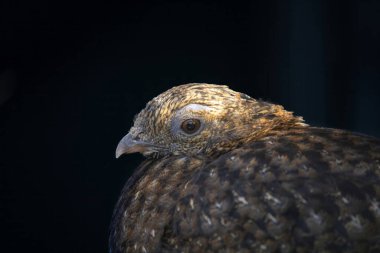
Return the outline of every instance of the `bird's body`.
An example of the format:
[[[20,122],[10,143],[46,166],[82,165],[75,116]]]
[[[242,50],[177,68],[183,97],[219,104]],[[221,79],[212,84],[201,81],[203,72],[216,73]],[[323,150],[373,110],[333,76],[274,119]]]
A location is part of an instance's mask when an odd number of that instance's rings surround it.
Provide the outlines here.
[[[163,142],[156,142],[140,133],[139,118],[151,110],[148,106],[138,117],[130,133],[134,134],[134,142],[121,147],[128,153],[137,151],[151,155],[135,172],[124,188],[115,210],[111,229],[110,246],[112,253],[131,252],[378,252],[380,248],[380,141],[374,138],[341,130],[310,127],[280,107],[257,101],[238,93],[236,99],[247,100],[257,106],[250,122],[248,113],[239,121],[235,120],[232,128],[221,126],[220,130],[208,135],[208,141],[194,149],[181,147],[175,150],[168,148],[157,150],[158,146],[163,147]],[[207,93],[208,85],[194,84],[180,87],[186,95],[186,88],[204,89],[209,96],[200,95],[203,106],[211,106],[206,99],[218,99]],[[207,127],[213,123],[200,114],[190,112],[191,120],[201,120],[197,135],[208,131]],[[173,127],[173,117],[169,117],[153,135],[161,135],[159,131],[168,126]],[[237,113],[226,118],[215,114],[212,120],[219,122],[236,117]],[[195,101],[191,101],[171,109],[170,115]],[[190,142],[195,139],[193,134],[177,142]],[[146,153],[147,141],[155,148]],[[212,141],[216,133],[221,142]],[[236,101],[239,106],[247,102]],[[135,136],[140,134],[138,144]],[[232,134],[232,129],[240,129]],[[224,85],[220,88],[229,91]],[[188,122],[186,117],[180,121]],[[215,85],[210,87],[220,89]],[[251,127],[251,133],[246,132]],[[242,133],[247,137],[242,139]]]

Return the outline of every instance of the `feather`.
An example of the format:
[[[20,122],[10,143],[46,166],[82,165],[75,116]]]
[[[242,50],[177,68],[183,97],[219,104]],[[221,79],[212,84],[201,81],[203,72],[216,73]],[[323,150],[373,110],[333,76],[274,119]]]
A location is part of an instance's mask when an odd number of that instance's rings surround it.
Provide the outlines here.
[[[111,253],[132,252],[374,252],[380,248],[380,141],[375,138],[342,130],[312,127],[305,124],[302,119],[285,110],[280,106],[253,99],[246,95],[229,90],[226,86],[199,84],[189,84],[173,88],[152,100],[138,116],[130,132],[131,136],[140,135],[138,140],[156,147],[154,157],[150,156],[135,172],[126,184],[117,203],[111,224],[110,249]],[[175,117],[177,111],[189,104],[197,104],[213,108],[202,111],[198,105],[196,114],[190,113],[189,117],[203,120],[204,127],[195,135],[187,135],[171,128],[174,120],[183,120],[187,116]],[[165,151],[160,152],[156,146],[163,146]]]

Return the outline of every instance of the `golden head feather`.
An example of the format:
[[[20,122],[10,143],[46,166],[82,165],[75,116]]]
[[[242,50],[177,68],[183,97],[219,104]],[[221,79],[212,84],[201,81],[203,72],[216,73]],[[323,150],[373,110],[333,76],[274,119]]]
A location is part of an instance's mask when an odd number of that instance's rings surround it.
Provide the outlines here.
[[[256,100],[242,93],[236,92],[223,85],[192,83],[174,87],[161,94],[148,102],[146,107],[136,116],[134,124],[129,133],[120,142],[116,153],[117,157],[124,153],[140,152],[147,156],[186,155],[211,155],[230,150],[242,144],[268,135],[273,131],[279,128],[288,128],[292,126],[298,126],[305,125],[301,117],[294,117],[291,112],[285,111],[282,106],[276,105],[262,101]]]

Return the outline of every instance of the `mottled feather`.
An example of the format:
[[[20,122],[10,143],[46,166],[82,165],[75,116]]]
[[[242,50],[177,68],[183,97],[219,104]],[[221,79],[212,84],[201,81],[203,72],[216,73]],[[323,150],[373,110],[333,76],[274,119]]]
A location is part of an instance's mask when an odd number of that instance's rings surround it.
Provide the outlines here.
[[[111,253],[132,252],[380,252],[380,141],[372,137],[341,130],[311,127],[303,123],[302,118],[294,116],[280,106],[253,99],[244,94],[232,91],[225,86],[198,84],[190,84],[175,87],[153,99],[137,117],[129,133],[142,148],[137,151],[148,156],[128,181],[115,208],[110,235],[110,249]],[[173,132],[173,121],[180,110],[191,104],[207,106],[205,110],[185,112],[193,117],[201,117],[205,126],[198,134],[191,136],[178,136],[178,129]]]

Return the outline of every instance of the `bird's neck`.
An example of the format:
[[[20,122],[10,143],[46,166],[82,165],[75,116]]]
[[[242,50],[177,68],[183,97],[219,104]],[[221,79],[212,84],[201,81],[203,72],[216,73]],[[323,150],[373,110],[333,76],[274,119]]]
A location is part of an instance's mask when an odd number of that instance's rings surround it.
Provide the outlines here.
[[[304,127],[308,125],[304,123],[303,118],[298,116],[294,116],[292,112],[285,110],[282,106],[259,101],[258,103],[259,105],[252,108],[252,114],[250,128],[251,126],[251,131],[247,133],[248,141],[253,141],[267,136],[274,135],[279,131],[285,131],[293,128]]]
[[[232,126],[230,130],[227,130],[228,134],[222,136],[224,138],[219,139],[217,143],[211,143],[205,153],[209,156],[214,157],[251,142],[257,141],[268,136],[277,135],[280,133],[294,128],[307,127],[302,118],[293,115],[293,113],[285,110],[282,106],[260,101],[252,100],[254,101],[249,101],[249,104],[244,104],[242,108],[249,108],[243,111],[233,112],[229,113],[229,120],[233,122],[238,122]]]

